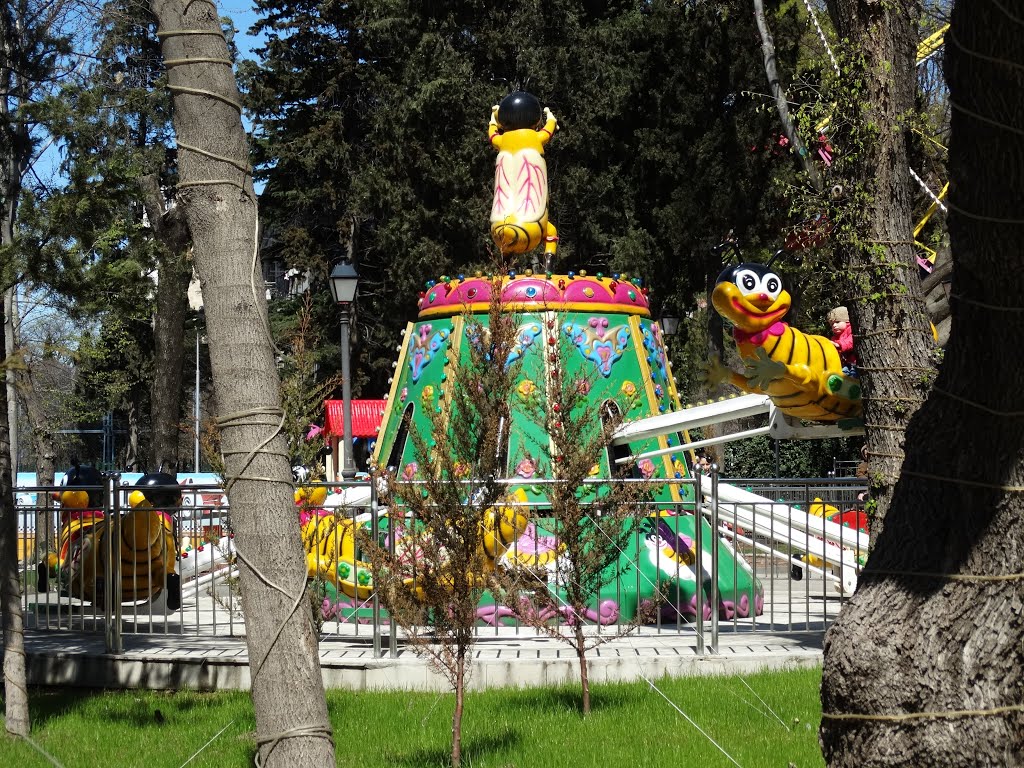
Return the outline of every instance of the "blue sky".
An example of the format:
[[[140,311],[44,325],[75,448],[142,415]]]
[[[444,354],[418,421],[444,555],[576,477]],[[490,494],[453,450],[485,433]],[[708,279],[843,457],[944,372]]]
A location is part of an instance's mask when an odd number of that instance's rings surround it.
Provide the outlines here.
[[[255,23],[258,17],[252,2],[248,0],[220,0],[220,11],[222,15],[231,17],[238,32],[236,41],[243,58],[253,58],[251,51],[253,45],[256,41],[248,35],[249,28]]]

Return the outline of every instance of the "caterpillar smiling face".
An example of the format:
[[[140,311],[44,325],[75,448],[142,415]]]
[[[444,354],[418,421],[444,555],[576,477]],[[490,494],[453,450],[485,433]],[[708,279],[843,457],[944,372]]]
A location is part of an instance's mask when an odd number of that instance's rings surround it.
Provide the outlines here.
[[[720,275],[712,294],[712,302],[717,311],[732,322],[738,328],[748,333],[755,333],[765,330],[777,322],[789,311],[791,304],[790,294],[784,289],[781,278],[767,267],[759,264],[743,263],[726,268]]]

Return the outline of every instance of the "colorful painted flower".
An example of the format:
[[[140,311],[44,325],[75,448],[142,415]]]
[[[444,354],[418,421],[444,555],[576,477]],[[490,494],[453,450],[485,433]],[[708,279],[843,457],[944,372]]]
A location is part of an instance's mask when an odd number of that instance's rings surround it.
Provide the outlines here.
[[[471,469],[471,465],[467,462],[457,461],[454,466],[454,475],[456,479],[463,479],[469,476]]]
[[[536,394],[538,388],[535,382],[529,379],[524,379],[517,385],[517,394],[522,401],[526,402],[532,399]]]
[[[421,394],[421,400],[425,408],[428,408],[432,405],[435,391],[433,385],[426,385]]]
[[[588,476],[593,477],[600,473],[600,464],[596,463],[589,469]]]
[[[589,380],[585,378],[579,378],[576,382],[576,389],[577,393],[583,396],[589,395],[591,385]]]
[[[642,459],[638,464],[638,466],[644,479],[647,480],[651,479],[655,473],[655,464],[649,459]]]
[[[402,474],[402,479],[405,481],[411,481],[415,478],[418,471],[418,464],[415,462],[409,462],[404,468]]]
[[[628,398],[632,398],[636,396],[637,392],[637,386],[632,382],[626,379],[623,383],[620,390],[623,395]]]
[[[400,393],[400,402],[405,402],[408,396],[408,387],[403,387],[403,388]]]
[[[515,474],[520,477],[527,479],[532,478],[537,469],[537,461],[530,457],[526,457],[519,462],[516,468]]]

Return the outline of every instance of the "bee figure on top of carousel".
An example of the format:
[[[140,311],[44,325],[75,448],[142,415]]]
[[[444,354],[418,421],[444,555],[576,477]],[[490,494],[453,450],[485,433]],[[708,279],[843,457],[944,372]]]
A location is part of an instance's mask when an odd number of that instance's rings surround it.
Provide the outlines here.
[[[840,353],[840,344],[827,337],[803,333],[782,320],[791,308],[792,300],[779,274],[771,268],[775,257],[766,264],[746,263],[726,266],[719,276],[712,294],[712,303],[718,313],[733,324],[733,334],[739,354],[745,365],[743,373],[732,371],[717,360],[712,361],[708,377],[715,382],[727,381],[743,391],[768,395],[780,411],[792,417],[812,421],[836,423],[841,427],[859,426],[862,410],[860,381],[849,366],[845,366]]]
[[[525,254],[537,248],[543,240],[547,271],[557,248],[558,237],[556,227],[548,220],[548,184],[547,167],[544,158],[544,147],[557,129],[557,120],[548,108],[542,108],[538,99],[528,92],[516,91],[505,97],[499,105],[493,106],[488,131],[489,140],[498,153],[495,165],[494,194],[490,220],[492,238],[502,254]]]

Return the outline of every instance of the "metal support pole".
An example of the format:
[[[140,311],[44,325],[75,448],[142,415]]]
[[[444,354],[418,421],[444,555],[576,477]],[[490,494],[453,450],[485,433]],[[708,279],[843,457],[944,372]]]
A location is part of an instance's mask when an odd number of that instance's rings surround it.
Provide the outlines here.
[[[356,472],[352,455],[351,385],[350,366],[350,306],[344,303],[341,307],[341,344],[343,408],[343,454],[342,477],[343,481],[351,481],[355,478]]]
[[[373,649],[373,658],[381,658],[381,635],[379,591],[375,585],[371,599],[372,603]],[[371,480],[370,493],[370,518],[372,535],[375,541],[379,541],[379,509],[376,490],[376,482]]]
[[[123,654],[121,597],[120,548],[113,543],[120,541],[120,520],[118,475],[113,474],[105,478],[104,489],[104,506],[105,522],[97,524],[105,526],[104,551],[102,555],[106,560],[106,566],[104,570],[105,636],[106,653],[111,654]]]
[[[197,328],[195,343],[195,372],[194,395],[194,472],[199,474],[200,470],[200,336]]]
[[[694,468],[693,474],[695,486],[694,534],[695,562],[695,593],[696,612],[695,619],[698,656],[703,656],[705,652],[705,646],[703,612],[703,529],[703,497],[701,468],[698,463]]]
[[[719,624],[719,503],[718,493],[719,469],[717,464],[712,464],[710,476],[712,486],[711,497],[711,525],[712,539],[710,543],[711,549],[711,573],[710,580],[709,601],[711,608],[711,653],[718,654]]]

